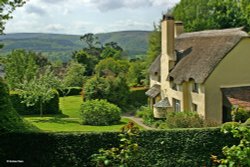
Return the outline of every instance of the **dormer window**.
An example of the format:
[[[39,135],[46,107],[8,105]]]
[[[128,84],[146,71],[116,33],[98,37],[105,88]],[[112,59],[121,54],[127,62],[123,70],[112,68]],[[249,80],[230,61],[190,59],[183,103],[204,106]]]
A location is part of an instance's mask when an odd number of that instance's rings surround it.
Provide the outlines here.
[[[192,85],[192,92],[198,93],[199,91],[199,84],[194,82]]]

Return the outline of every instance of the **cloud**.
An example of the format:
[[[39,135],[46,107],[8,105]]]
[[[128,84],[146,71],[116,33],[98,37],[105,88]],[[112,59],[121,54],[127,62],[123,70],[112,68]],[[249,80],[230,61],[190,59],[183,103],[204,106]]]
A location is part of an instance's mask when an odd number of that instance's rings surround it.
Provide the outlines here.
[[[50,24],[45,27],[45,31],[50,32],[61,32],[66,29],[65,28],[63,25],[59,24]]]
[[[127,20],[120,20],[116,22],[112,23],[114,24],[109,25],[109,30],[107,31],[111,31],[128,30],[135,30],[148,29],[152,29],[152,27],[151,23],[144,22],[140,21],[137,21],[129,19]]]
[[[122,8],[134,9],[139,8],[157,6],[166,6],[166,8],[169,8],[175,6],[173,5],[180,1],[181,0],[83,0],[84,4],[87,5],[93,6],[103,12],[108,12],[106,11],[114,10]]]
[[[28,5],[26,8],[26,12],[30,14],[35,14],[41,16],[48,14],[47,13],[45,10],[37,6],[32,5]]]
[[[44,2],[44,3],[49,3],[49,4],[58,4],[59,3],[67,2],[68,0],[41,0],[41,2]],[[73,2],[71,1],[71,3]],[[70,1],[69,1],[70,2]]]

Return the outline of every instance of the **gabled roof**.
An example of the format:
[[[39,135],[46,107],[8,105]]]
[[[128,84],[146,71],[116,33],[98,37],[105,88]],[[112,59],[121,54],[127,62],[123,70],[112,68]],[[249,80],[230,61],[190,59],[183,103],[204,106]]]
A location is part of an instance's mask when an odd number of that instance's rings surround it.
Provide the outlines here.
[[[159,55],[159,57],[158,55],[152,64],[151,63],[149,70],[150,74],[155,74],[157,72],[159,75],[160,71],[160,65],[161,55]]]
[[[146,95],[152,98],[154,98],[158,95],[160,94],[161,89],[160,85],[155,84],[154,86],[153,84],[152,88],[151,86],[149,90],[145,92]]]
[[[242,28],[232,28],[234,29],[215,30],[203,31],[190,33],[186,33],[182,34],[176,39],[175,44],[175,49],[182,52],[186,53],[180,60],[169,74],[169,77],[173,78],[173,81],[178,84],[182,83],[184,81],[188,81],[192,79],[197,83],[203,83],[211,73],[215,69],[218,64],[234,47],[240,41],[242,37],[249,36],[246,32],[242,31]],[[184,51],[188,50],[188,52]]]
[[[248,110],[250,110],[250,86],[246,86],[244,87],[240,87],[226,88],[222,88],[222,91],[224,95],[232,105],[242,107]]]
[[[169,102],[169,101],[168,97],[165,97],[165,98],[159,101],[158,103],[154,104],[154,107],[161,108],[167,108],[172,107]]]

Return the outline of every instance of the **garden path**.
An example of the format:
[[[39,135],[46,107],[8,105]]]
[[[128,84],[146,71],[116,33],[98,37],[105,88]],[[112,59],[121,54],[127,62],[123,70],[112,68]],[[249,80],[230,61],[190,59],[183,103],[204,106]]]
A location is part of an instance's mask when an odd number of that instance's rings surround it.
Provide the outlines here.
[[[155,130],[155,128],[151,127],[148,126],[144,124],[142,118],[140,118],[132,116],[122,116],[123,118],[127,118],[138,124],[140,126],[147,130]]]

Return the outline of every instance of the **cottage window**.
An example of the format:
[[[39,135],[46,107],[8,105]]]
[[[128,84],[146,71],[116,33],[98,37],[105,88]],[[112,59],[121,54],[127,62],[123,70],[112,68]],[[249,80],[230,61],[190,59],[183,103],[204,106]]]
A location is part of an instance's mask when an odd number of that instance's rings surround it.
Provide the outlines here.
[[[174,99],[173,97],[173,103],[174,111],[176,112],[180,112],[181,110],[181,104],[180,100]]]
[[[199,91],[199,87],[198,83],[193,83],[192,86],[192,92],[198,93]]]
[[[197,112],[198,111],[198,107],[197,104],[192,103],[192,110],[193,112]]]

